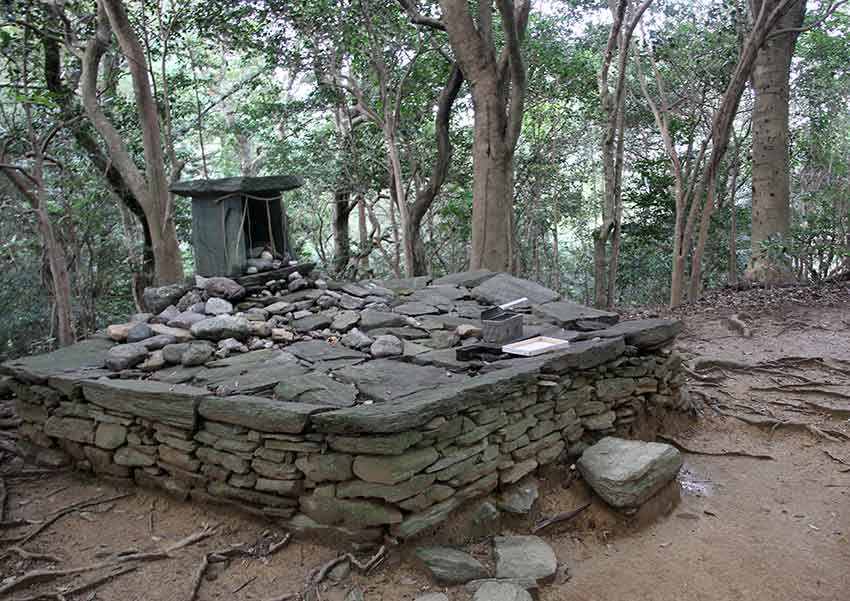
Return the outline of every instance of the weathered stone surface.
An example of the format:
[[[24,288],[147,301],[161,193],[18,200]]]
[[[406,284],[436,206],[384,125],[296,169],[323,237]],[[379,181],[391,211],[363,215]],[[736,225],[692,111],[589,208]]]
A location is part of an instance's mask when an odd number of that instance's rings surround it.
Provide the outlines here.
[[[529,459],[511,466],[511,467],[500,472],[500,482],[503,484],[510,484],[519,480],[531,473],[538,467],[537,461],[533,459]]]
[[[315,482],[334,481],[340,482],[351,479],[353,475],[352,468],[353,457],[347,454],[339,453],[330,453],[320,454],[314,453],[296,459],[295,464],[297,468],[304,472],[307,478]]]
[[[345,332],[349,330],[356,325],[357,325],[360,320],[360,313],[352,310],[343,310],[336,314],[333,319],[330,327],[335,330]]]
[[[334,526],[318,523],[307,515],[298,513],[287,524],[290,529],[298,535],[308,537],[313,537],[337,543],[342,540],[358,543],[380,541],[384,534],[383,529],[375,527],[362,529],[356,528],[347,528],[343,526]]]
[[[302,512],[320,523],[331,525],[340,525],[352,528],[364,528],[387,524],[396,524],[402,522],[402,514],[398,510],[391,506],[371,501],[343,499],[312,495],[300,497],[300,507]]]
[[[324,313],[314,313],[307,316],[296,319],[291,322],[291,325],[297,332],[304,333],[317,330],[321,330],[331,325],[332,321],[331,317]]]
[[[435,481],[435,475],[420,474],[405,481],[390,485],[354,480],[347,482],[340,483],[337,487],[336,495],[341,498],[379,498],[392,503],[396,503],[417,495],[428,489]]]
[[[171,284],[165,286],[144,288],[142,301],[147,310],[154,314],[158,314],[171,305],[176,304],[187,291],[189,287],[183,284]]]
[[[208,342],[202,341],[190,343],[181,355],[180,360],[183,365],[188,367],[200,365],[204,364],[212,357],[215,347]]]
[[[279,495],[291,497],[297,497],[303,494],[303,480],[283,480],[263,478],[257,478],[255,486],[256,490],[263,492],[267,492]]]
[[[142,344],[148,351],[155,351],[160,350],[166,346],[177,342],[176,337],[165,334],[157,334],[143,340],[138,344]]]
[[[453,497],[435,505],[424,511],[409,516],[399,524],[391,528],[391,532],[393,535],[403,539],[411,538],[425,531],[438,525],[447,519],[451,513],[460,505],[462,500]]]
[[[421,432],[413,430],[388,436],[331,436],[326,440],[331,449],[338,451],[356,454],[391,455],[399,455],[420,441],[423,437]]]
[[[643,349],[650,349],[661,345],[671,340],[681,332],[683,326],[682,321],[666,319],[646,319],[621,322],[615,325],[602,330],[596,330],[582,335],[587,338],[594,337],[611,338],[624,337],[625,343]]]
[[[533,601],[532,597],[527,590],[517,585],[510,582],[490,581],[486,581],[478,588],[473,597],[473,601]]]
[[[362,332],[358,328],[354,328],[344,335],[341,339],[342,344],[353,349],[368,349],[373,342],[373,339]]]
[[[416,340],[429,337],[429,333],[422,329],[409,326],[403,327],[383,327],[370,330],[369,335],[374,338],[387,335],[396,337],[405,340]]]
[[[140,452],[132,447],[122,447],[115,452],[113,459],[116,464],[128,467],[148,467],[156,464],[156,460],[154,456]]]
[[[303,431],[310,416],[323,410],[322,406],[300,403],[286,402],[251,396],[236,395],[227,398],[209,397],[200,402],[199,412],[204,418],[224,423],[240,425],[263,432],[280,433],[299,433]]]
[[[357,392],[353,386],[341,383],[324,374],[312,372],[304,374],[287,377],[281,380],[274,390],[276,398],[286,401],[322,405],[332,407],[349,407],[355,404]]]
[[[361,393],[376,400],[387,401],[401,398],[423,390],[434,389],[457,382],[463,376],[455,376],[447,375],[445,371],[434,367],[423,367],[386,359],[380,359],[359,365],[342,369],[335,373],[341,380],[352,383]]]
[[[212,277],[204,279],[204,289],[209,296],[221,298],[231,301],[235,301],[239,300],[245,296],[246,292],[244,287],[230,278],[222,277]]]
[[[445,584],[462,584],[471,580],[485,578],[489,576],[487,568],[470,554],[450,547],[438,546],[417,547],[415,554],[436,581]]]
[[[552,549],[547,543],[537,536],[512,536],[508,537],[495,537],[494,542],[494,553],[496,561],[496,577],[501,578],[529,578],[539,580],[546,580],[552,578],[557,570],[557,560]]]
[[[398,337],[391,335],[378,335],[370,348],[370,353],[373,357],[378,358],[397,356],[403,354],[404,348],[402,341]]]
[[[371,330],[379,328],[398,327],[403,327],[408,325],[407,320],[404,316],[394,313],[386,311],[382,311],[370,308],[365,310],[361,313],[361,319],[358,327],[363,331],[367,332]]]
[[[353,465],[353,471],[360,478],[365,481],[384,484],[395,484],[410,478],[418,472],[426,468],[439,458],[437,451],[432,446],[395,456],[375,456],[361,455],[356,458]]]
[[[138,343],[154,335],[154,333],[150,326],[146,323],[135,323],[127,332],[126,341],[129,343]]]
[[[114,346],[108,350],[104,363],[106,367],[114,371],[129,369],[138,365],[146,359],[148,354],[148,350],[142,343],[128,343]]]
[[[22,381],[30,383],[42,383],[52,376],[67,376],[71,374],[79,374],[80,378],[88,377],[88,373],[96,373],[95,370],[103,367],[107,352],[115,343],[105,336],[91,338],[76,344],[58,349],[50,353],[11,360],[4,363],[0,367],[3,372],[14,376]]]
[[[636,390],[637,384],[636,380],[632,378],[606,378],[596,382],[597,397],[603,400],[615,400],[622,399],[631,395]]]
[[[152,324],[151,329],[158,335],[171,336],[179,343],[186,342],[192,340],[193,336],[189,330],[176,327],[172,327],[161,324]]]
[[[95,423],[90,420],[70,417],[60,417],[53,415],[44,423],[44,431],[47,435],[61,439],[71,440],[77,442],[90,444],[94,442]]]
[[[416,597],[415,601],[449,601],[448,596],[442,593],[431,593]]]
[[[216,341],[230,338],[234,338],[238,340],[244,340],[250,333],[250,326],[244,318],[226,315],[210,318],[197,322],[191,326],[190,330],[193,336],[200,339],[204,339]]]
[[[428,285],[432,279],[430,275],[425,275],[406,278],[387,279],[380,282],[383,287],[393,290],[414,290],[422,288]]]
[[[127,337],[129,332],[138,322],[131,321],[126,323],[109,325],[106,329],[106,333],[109,338],[116,342],[123,343],[127,341]]]
[[[453,496],[455,491],[452,487],[442,484],[434,484],[415,496],[398,503],[401,508],[407,511],[416,512],[420,512],[435,504],[446,500]]]
[[[562,327],[569,328],[575,325],[580,320],[594,320],[604,324],[615,325],[620,317],[615,313],[591,308],[574,302],[562,300],[562,301],[551,302],[540,305],[536,305],[532,308],[534,315],[552,321]]]
[[[84,397],[90,402],[105,408],[183,428],[195,428],[198,403],[209,392],[204,389],[183,385],[176,385],[150,380],[111,380],[102,379],[94,381],[85,381],[82,385]]]
[[[464,286],[469,288],[477,286],[489,279],[499,274],[482,268],[478,270],[474,270],[454,273],[438,278],[431,283],[436,286],[448,285],[453,286]]]
[[[249,462],[243,458],[229,453],[220,451],[206,447],[200,447],[196,454],[199,459],[205,463],[221,466],[237,474],[245,474],[250,471]],[[163,448],[159,451],[162,455]]]
[[[540,356],[542,363],[541,371],[545,373],[564,373],[572,371],[589,369],[613,360],[622,355],[625,349],[625,343],[622,338],[598,339],[571,343],[571,346],[566,349],[550,353]]]
[[[525,384],[534,381],[538,372],[536,364],[532,362],[525,366],[512,367],[471,378],[459,377],[450,384],[441,385],[436,388],[422,391],[391,401],[338,410],[314,416],[313,421],[318,429],[332,433],[394,433],[417,428],[438,416],[450,415],[476,403],[503,397],[523,388]],[[372,366],[380,361],[372,361]],[[380,384],[376,380],[375,389]]]
[[[286,351],[299,358],[312,363],[323,361],[328,361],[348,359],[366,359],[368,356],[362,353],[342,345],[332,345],[327,342],[320,340],[309,340],[296,343],[286,347]]]
[[[607,436],[585,451],[577,464],[582,475],[594,491],[608,503],[614,507],[629,508],[638,507],[669,482],[675,478],[682,464],[681,453],[668,444],[631,441]]]
[[[296,503],[293,499],[231,486],[219,481],[210,481],[208,488],[208,492],[215,496],[223,497],[241,500],[256,505],[274,507],[292,507]]]
[[[616,413],[613,411],[608,411],[602,414],[592,415],[582,418],[581,422],[583,427],[588,430],[594,431],[605,430],[612,427],[616,420]]]
[[[530,477],[507,488],[494,498],[494,502],[499,509],[506,512],[516,514],[528,514],[532,509],[539,496],[539,485],[536,479]]]
[[[394,312],[409,316],[416,316],[437,314],[441,311],[436,307],[430,304],[416,301],[413,301],[404,303],[393,308]]]
[[[477,299],[493,305],[499,305],[525,297],[530,305],[538,305],[550,302],[560,298],[557,293],[532,281],[515,277],[505,273],[499,273],[473,288],[471,292]]]
[[[127,435],[127,429],[123,425],[108,423],[100,423],[97,427],[95,434],[95,442],[96,446],[106,449],[115,449],[121,446],[125,443]]]
[[[228,301],[222,298],[212,297],[205,302],[205,313],[209,315],[224,315],[233,313],[234,309],[232,304]]]

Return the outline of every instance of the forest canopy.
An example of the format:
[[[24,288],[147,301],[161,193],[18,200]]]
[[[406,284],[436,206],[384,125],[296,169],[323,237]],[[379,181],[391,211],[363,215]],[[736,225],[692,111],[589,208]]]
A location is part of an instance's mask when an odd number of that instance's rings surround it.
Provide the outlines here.
[[[850,273],[850,10],[846,1],[764,0],[608,0],[219,0],[72,0],[63,2],[14,0],[0,7],[0,300],[0,359],[68,344],[138,310],[144,287],[172,283],[194,275],[190,201],[168,190],[177,181],[239,176],[298,175],[305,185],[284,195],[293,260],[313,261],[333,280],[398,277],[483,268],[508,271],[544,284],[578,302],[604,307],[694,302],[710,287],[823,281]]]

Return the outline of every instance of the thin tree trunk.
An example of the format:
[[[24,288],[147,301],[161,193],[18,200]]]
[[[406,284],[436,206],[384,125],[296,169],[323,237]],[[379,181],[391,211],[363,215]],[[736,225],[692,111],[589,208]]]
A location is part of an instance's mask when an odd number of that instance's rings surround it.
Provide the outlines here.
[[[351,257],[350,246],[350,238],[349,219],[350,213],[354,205],[350,200],[350,192],[346,190],[338,190],[334,192],[333,213],[333,225],[334,253],[333,268],[336,274],[342,274],[347,267]]]

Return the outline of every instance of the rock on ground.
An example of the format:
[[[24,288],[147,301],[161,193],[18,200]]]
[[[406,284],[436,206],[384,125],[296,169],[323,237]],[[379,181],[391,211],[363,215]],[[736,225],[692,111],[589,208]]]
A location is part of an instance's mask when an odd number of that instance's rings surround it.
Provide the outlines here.
[[[418,547],[415,552],[418,559],[422,562],[433,577],[439,582],[447,584],[461,584],[469,581],[488,577],[488,572],[484,565],[468,553],[448,547],[440,546]]]
[[[595,492],[611,506],[623,508],[633,508],[639,506],[675,478],[682,464],[682,457],[678,450],[668,444],[634,441],[611,437],[605,437],[584,452],[577,465],[583,477]]]
[[[398,337],[391,335],[381,335],[376,338],[374,343],[370,346],[370,352],[373,357],[378,358],[393,356],[397,356],[403,354],[404,348],[402,341]]]
[[[496,577],[501,578],[531,578],[537,580],[546,580],[552,578],[557,570],[557,560],[551,547],[539,537],[535,536],[494,537],[494,550],[496,561]]]
[[[532,601],[531,595],[524,589],[511,583],[505,582],[500,582],[490,581],[483,584],[478,589],[473,597],[473,601]]]

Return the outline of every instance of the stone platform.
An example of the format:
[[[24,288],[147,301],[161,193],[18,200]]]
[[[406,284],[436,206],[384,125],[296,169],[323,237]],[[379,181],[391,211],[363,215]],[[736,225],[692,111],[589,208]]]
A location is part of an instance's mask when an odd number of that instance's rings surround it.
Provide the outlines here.
[[[668,348],[681,327],[677,322],[658,319],[618,322],[618,316],[559,299],[557,294],[530,281],[484,271],[382,282],[324,283],[296,271],[288,280],[248,290],[231,280],[153,291],[147,297],[157,304],[158,314],[139,315],[101,335],[53,353],[3,363],[16,396],[22,444],[40,463],[75,466],[113,479],[161,488],[180,497],[225,504],[276,520],[296,532],[343,537],[348,541],[378,541],[387,533],[407,540],[435,527],[469,499],[486,495],[562,458],[578,458],[588,445],[607,435],[634,437],[645,422],[666,412],[689,409],[681,388],[680,358]],[[477,342],[481,310],[526,295],[525,335],[552,335],[571,341],[569,348],[533,358],[506,358],[492,362],[456,360],[456,348]]]

